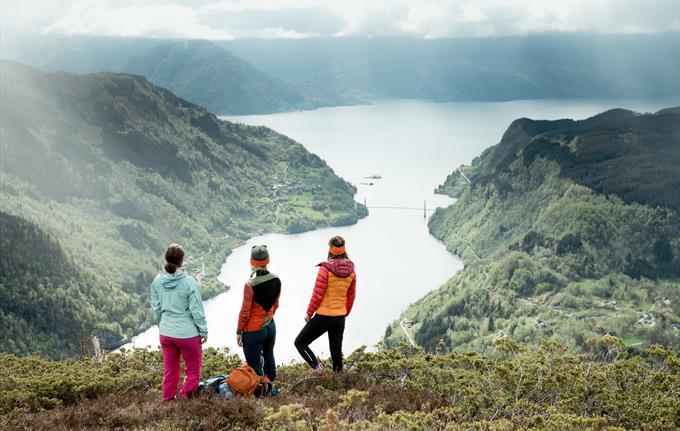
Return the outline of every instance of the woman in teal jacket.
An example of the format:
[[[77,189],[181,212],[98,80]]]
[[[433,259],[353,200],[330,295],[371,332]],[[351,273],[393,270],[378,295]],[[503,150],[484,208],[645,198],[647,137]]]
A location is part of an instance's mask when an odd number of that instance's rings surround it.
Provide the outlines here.
[[[157,275],[150,287],[150,301],[159,329],[164,366],[163,389],[163,400],[175,400],[181,369],[180,356],[185,360],[185,379],[179,396],[184,398],[197,390],[202,366],[202,344],[206,342],[208,336],[207,325],[201,297],[196,280],[185,273],[181,268],[184,258],[184,250],[179,244],[172,244],[166,249],[165,256],[166,264],[164,270]]]

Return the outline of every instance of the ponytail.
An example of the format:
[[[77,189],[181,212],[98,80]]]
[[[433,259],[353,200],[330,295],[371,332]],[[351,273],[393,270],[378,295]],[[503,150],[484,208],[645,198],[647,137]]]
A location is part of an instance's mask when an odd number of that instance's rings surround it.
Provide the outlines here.
[[[165,257],[166,263],[164,268],[166,272],[170,274],[174,274],[178,268],[182,266],[183,261],[185,252],[181,245],[177,244],[172,244],[167,247],[165,253]]]

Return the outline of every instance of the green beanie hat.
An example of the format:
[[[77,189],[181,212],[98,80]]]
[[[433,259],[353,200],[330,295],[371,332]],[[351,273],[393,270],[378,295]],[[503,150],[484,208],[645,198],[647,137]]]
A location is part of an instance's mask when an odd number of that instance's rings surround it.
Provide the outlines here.
[[[251,250],[251,257],[250,261],[252,266],[262,267],[266,266],[269,262],[269,253],[266,245],[254,245]]]

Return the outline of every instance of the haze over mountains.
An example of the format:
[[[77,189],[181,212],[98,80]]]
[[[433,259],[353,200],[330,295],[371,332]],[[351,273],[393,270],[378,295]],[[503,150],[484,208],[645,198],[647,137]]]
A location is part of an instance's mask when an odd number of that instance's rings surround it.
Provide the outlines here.
[[[14,40],[2,40],[2,58],[14,60],[48,71],[66,71],[76,73],[86,73],[102,71],[125,72],[144,76],[150,81],[171,91],[178,95],[219,115],[265,113],[317,108],[322,106],[339,105],[355,102],[338,97],[326,99],[307,96],[293,86],[255,68],[247,62],[211,42],[195,40],[189,41],[165,40],[142,38],[96,38],[62,37],[50,38],[33,37]]]
[[[490,101],[545,98],[670,96],[680,94],[680,66],[676,60],[680,42],[674,34],[644,35],[599,35],[574,33],[480,38],[438,39],[384,38],[328,38],[189,42],[142,38],[29,37],[2,39],[2,56],[47,70],[64,70],[73,72],[112,71],[128,71],[142,74],[150,80],[218,113],[249,113],[304,109],[321,106],[363,103],[378,98],[412,98],[441,101]]]
[[[309,94],[348,94],[358,98],[412,98],[442,101],[493,101],[522,99],[680,95],[680,66],[677,60],[680,44],[676,34],[636,35],[548,34],[526,36],[440,39],[390,38],[350,38],[287,40],[238,40],[219,43],[262,70],[293,84]]]

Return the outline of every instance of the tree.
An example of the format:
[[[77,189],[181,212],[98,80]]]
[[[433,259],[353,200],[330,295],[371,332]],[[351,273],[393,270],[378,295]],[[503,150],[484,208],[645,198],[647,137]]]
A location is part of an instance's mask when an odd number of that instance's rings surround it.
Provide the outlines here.
[[[557,244],[556,251],[557,255],[561,256],[570,253],[575,253],[581,250],[583,244],[579,234],[567,234],[559,240]]]
[[[655,241],[653,249],[654,249],[654,255],[656,262],[662,265],[671,262],[673,259],[673,253],[670,242],[667,238],[659,238]]]

